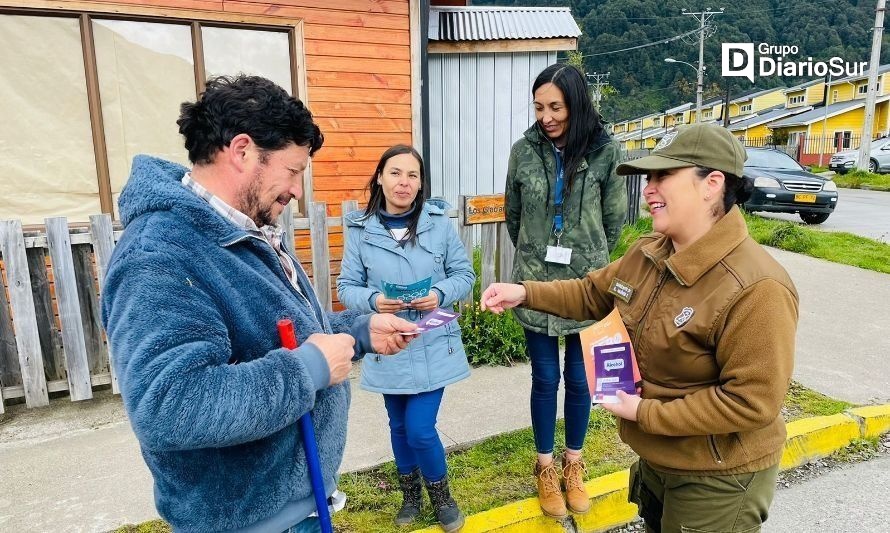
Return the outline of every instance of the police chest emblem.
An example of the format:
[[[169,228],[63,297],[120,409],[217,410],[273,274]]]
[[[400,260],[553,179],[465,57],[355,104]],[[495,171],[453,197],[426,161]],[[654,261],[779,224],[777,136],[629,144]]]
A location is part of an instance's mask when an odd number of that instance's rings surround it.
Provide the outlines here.
[[[684,307],[678,315],[674,319],[675,324],[678,328],[682,326],[690,320],[694,314],[694,309],[690,307]]]
[[[629,284],[617,278],[613,278],[610,286],[608,292],[612,294],[627,303],[629,303],[635,289]]]

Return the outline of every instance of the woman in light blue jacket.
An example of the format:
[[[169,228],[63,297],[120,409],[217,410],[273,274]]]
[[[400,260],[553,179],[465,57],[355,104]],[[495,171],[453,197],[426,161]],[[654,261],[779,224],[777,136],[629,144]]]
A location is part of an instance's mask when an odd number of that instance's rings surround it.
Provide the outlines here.
[[[449,308],[472,290],[475,275],[464,248],[446,212],[447,203],[435,200],[424,202],[421,189],[425,177],[422,157],[411,147],[397,144],[383,154],[369,183],[370,197],[367,209],[346,214],[347,240],[337,286],[339,299],[348,309],[394,313],[413,322],[438,307]],[[444,448],[434,427],[445,386],[468,377],[470,372],[457,321],[453,321],[425,332],[403,351],[393,356],[367,354],[362,365],[361,388],[383,394],[389,420],[392,446],[403,496],[403,504],[394,521],[401,526],[410,523],[420,512],[422,497],[422,476],[439,521],[445,531],[458,531],[465,520],[449,492]],[[406,302],[385,297],[384,284],[409,285],[430,278],[431,286],[427,295]]]

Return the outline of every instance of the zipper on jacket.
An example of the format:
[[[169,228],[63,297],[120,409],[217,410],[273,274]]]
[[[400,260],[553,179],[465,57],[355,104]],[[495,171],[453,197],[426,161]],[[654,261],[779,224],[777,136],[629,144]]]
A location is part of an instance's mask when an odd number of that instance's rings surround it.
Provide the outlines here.
[[[707,438],[708,443],[711,450],[712,455],[717,464],[722,464],[722,458],[719,453],[714,436],[712,435],[708,435]]]
[[[644,320],[647,316],[650,309],[657,298],[668,276],[668,271],[666,268],[660,276],[656,286],[653,291],[648,302],[646,304],[638,322],[637,327],[638,332],[642,334]]]

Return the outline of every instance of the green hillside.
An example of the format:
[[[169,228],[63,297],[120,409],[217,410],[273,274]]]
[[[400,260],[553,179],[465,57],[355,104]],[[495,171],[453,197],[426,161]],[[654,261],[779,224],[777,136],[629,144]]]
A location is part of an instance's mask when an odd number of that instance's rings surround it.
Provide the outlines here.
[[[686,65],[665,63],[664,58],[669,57],[695,64],[698,60],[698,43],[695,35],[683,39],[669,40],[698,27],[695,18],[681,14],[683,9],[701,12],[703,7],[687,0],[473,0],[471,5],[562,6],[570,7],[584,34],[579,45],[587,72],[610,72],[609,82],[615,91],[603,100],[602,113],[607,120],[614,121],[663,110],[695,99],[695,71]],[[876,0],[750,0],[746,2],[710,2],[705,6],[714,11],[725,8],[724,14],[713,17],[714,34],[705,41],[705,68],[704,99],[723,94],[727,80],[731,94],[736,95],[753,89],[792,85],[808,78],[773,77],[756,79],[754,85],[744,78],[723,78],[720,74],[721,42],[749,42],[799,46],[801,60],[811,55],[814,60],[826,60],[837,55],[849,61],[865,61],[869,60]],[[890,62],[889,37],[885,31],[882,63]],[[618,51],[649,43],[657,44],[632,50]]]

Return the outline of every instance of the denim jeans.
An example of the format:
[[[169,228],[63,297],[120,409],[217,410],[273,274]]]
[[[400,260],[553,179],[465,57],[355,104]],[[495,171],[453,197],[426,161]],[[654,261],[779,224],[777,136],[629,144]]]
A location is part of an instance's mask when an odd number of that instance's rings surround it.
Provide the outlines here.
[[[384,401],[389,417],[392,448],[398,472],[407,475],[419,466],[424,478],[430,481],[438,481],[445,477],[447,471],[444,448],[435,427],[438,411],[445,388],[441,388],[436,390],[417,394],[399,395],[384,394]]]
[[[554,449],[555,430],[557,406],[557,393],[560,381],[560,369],[558,337],[547,335],[525,330],[527,344],[526,348],[531,362],[532,374],[532,385],[530,402],[532,423],[536,448],[538,453],[552,453]],[[588,387],[579,334],[565,335],[565,355],[563,376],[565,383],[564,415],[565,419],[565,444],[568,449],[580,450],[583,446],[590,415],[591,399]]]
[[[315,517],[308,517],[299,523],[291,527],[283,533],[321,533],[321,528],[319,519]]]

